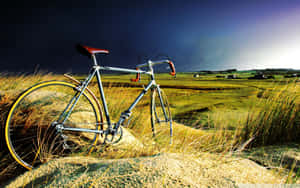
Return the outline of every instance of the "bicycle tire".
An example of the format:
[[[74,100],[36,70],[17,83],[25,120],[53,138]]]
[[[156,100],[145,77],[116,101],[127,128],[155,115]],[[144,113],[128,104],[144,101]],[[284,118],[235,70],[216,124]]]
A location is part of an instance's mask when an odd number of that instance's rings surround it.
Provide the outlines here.
[[[151,101],[151,110],[150,108],[151,114],[151,124],[152,132],[153,136],[157,142],[164,143],[168,142],[169,140],[171,144],[172,142],[173,131],[172,122],[172,118],[169,104],[167,98],[167,97],[163,91],[159,88],[155,88],[152,90]],[[160,92],[162,100],[162,104],[159,96],[159,92]],[[165,114],[164,112],[165,109]]]
[[[11,154],[16,161],[24,167],[30,170],[40,164],[45,162],[54,157],[59,156],[63,156],[75,153],[91,153],[99,138],[99,134],[93,133],[74,132],[63,131],[63,136],[56,131],[55,127],[51,125],[59,116],[66,107],[69,102],[71,97],[78,93],[75,85],[67,82],[59,81],[48,81],[34,85],[23,92],[16,100],[13,104],[7,116],[5,128],[5,136],[7,145]],[[92,128],[99,130],[102,128],[103,121],[101,111],[89,94],[84,91],[75,107],[66,121],[65,125],[70,125],[82,128]],[[66,148],[67,145],[71,148]],[[88,117],[94,117],[88,119]],[[66,141],[66,135],[68,138]]]

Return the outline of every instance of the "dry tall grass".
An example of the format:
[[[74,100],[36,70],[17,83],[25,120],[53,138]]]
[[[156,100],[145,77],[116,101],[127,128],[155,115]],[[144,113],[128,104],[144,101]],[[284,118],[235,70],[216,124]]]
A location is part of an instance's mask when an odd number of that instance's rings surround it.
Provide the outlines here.
[[[153,142],[150,121],[150,98],[149,94],[140,102],[134,110],[131,118],[124,124],[135,137],[142,143],[143,147],[137,147],[131,146],[118,148],[99,145],[92,156],[104,158],[123,158],[145,156],[149,156],[163,152],[172,153],[198,154],[202,152],[206,152],[221,153],[221,157],[229,152],[249,146],[257,146],[267,144],[271,144],[275,141],[285,142],[286,141],[299,141],[297,135],[300,135],[299,120],[299,105],[296,100],[299,93],[299,87],[296,82],[293,87],[290,85],[279,92],[271,91],[261,99],[261,103],[264,103],[264,108],[260,109],[254,108],[249,111],[247,120],[241,119],[237,121],[238,125],[236,131],[228,128],[232,122],[223,118],[222,114],[216,114],[217,118],[213,117],[213,121],[209,121],[215,129],[209,131],[197,130],[174,122],[174,135],[172,146],[165,142]],[[1,116],[1,125],[4,125],[5,118],[5,114],[12,102],[23,89],[41,81],[48,80],[66,80],[63,76],[50,75],[44,75],[26,76],[12,77],[0,76],[0,83],[11,83],[1,85],[0,90],[1,97],[0,102],[0,109],[3,116]],[[138,93],[139,89],[129,87],[126,85],[119,87],[109,86],[105,88],[105,93],[113,122],[117,121],[121,112],[125,110],[134,100]],[[100,95],[96,84],[91,84],[90,89],[98,96]],[[1,151],[6,152],[4,142],[2,138],[1,143]],[[47,156],[47,160],[51,160],[51,155],[43,154]]]
[[[297,102],[299,93],[299,86],[297,82],[295,83],[286,85],[286,87],[278,89],[279,88],[274,88],[273,90],[264,92],[261,101],[263,108],[253,108],[249,111],[246,123],[242,126],[242,130],[240,134],[243,143],[248,140],[252,140],[249,146],[260,146],[265,145],[280,144],[288,142],[300,142],[300,103]]]

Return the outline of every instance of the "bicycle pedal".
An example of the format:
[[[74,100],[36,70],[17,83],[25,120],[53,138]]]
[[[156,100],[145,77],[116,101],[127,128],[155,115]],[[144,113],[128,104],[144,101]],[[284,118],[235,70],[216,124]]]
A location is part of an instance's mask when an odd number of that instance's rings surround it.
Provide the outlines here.
[[[63,134],[59,135],[62,137],[63,141],[63,148],[64,150],[71,149],[71,148],[67,143],[68,136],[67,136]]]
[[[67,138],[69,137],[63,134],[59,135],[65,140],[65,139],[69,139]]]
[[[68,150],[72,148],[68,145],[68,144],[64,142],[63,144],[63,148],[64,150]]]

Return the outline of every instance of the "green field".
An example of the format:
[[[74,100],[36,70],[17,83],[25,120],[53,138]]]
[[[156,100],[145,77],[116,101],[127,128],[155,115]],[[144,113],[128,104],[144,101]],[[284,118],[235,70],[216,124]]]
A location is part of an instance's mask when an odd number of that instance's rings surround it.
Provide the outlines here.
[[[251,75],[248,73],[241,73],[237,76],[243,79],[236,79],[216,78],[215,74],[202,76],[199,78],[194,78],[192,73],[178,73],[176,79],[167,74],[160,74],[156,76],[157,81],[165,91],[167,94],[172,108],[173,118],[177,121],[183,123],[187,126],[199,128],[204,128],[208,126],[210,120],[222,117],[231,121],[230,126],[234,127],[238,125],[238,121],[244,118],[248,115],[248,112],[256,108],[259,109],[264,105],[264,101],[273,95],[284,90],[290,90],[291,88],[298,93],[295,95],[299,95],[299,83],[295,83],[295,79],[284,79],[283,76],[276,76],[276,79],[260,80],[252,80],[246,79]],[[142,80],[138,83],[129,82],[133,75],[103,75],[103,81],[109,83],[118,83],[120,85],[124,85],[128,84],[128,87],[135,87],[147,84],[147,76],[142,77]],[[299,97],[297,99],[297,103],[299,103]],[[138,94],[138,88],[136,93]]]

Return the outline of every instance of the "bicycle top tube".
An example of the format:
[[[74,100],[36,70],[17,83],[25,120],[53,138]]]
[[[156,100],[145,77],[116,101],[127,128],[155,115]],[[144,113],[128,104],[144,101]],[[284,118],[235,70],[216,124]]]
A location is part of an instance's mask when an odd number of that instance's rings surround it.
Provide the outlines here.
[[[129,69],[125,68],[113,67],[104,66],[100,66],[99,69],[102,70],[112,71],[123,72],[135,73],[144,74],[151,74],[151,73],[146,71],[140,70]]]
[[[100,70],[116,71],[123,72],[137,73],[146,74],[150,74],[150,72],[149,71],[145,71],[137,69],[138,70],[124,68],[114,67],[104,66],[100,66]],[[149,60],[148,63],[142,64],[137,65],[136,68],[149,67],[151,69],[153,66],[154,65],[162,64],[167,63],[173,63],[169,60],[167,60],[153,61]]]

